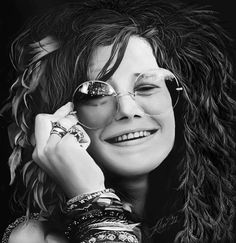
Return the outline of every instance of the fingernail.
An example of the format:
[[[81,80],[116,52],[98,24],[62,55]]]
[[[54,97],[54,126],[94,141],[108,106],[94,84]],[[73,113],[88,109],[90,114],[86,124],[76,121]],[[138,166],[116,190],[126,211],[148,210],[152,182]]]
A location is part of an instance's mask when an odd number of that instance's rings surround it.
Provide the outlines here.
[[[74,104],[71,102],[69,102],[65,105],[68,105],[73,111],[74,107]]]
[[[87,139],[83,138],[80,140],[80,143],[88,143],[89,141]]]
[[[75,115],[77,112],[78,111],[70,111],[68,115]]]

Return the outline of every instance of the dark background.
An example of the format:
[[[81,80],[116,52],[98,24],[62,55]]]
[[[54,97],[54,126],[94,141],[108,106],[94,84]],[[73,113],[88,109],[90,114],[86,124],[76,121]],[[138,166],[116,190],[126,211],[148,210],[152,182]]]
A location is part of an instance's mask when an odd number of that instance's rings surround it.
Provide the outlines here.
[[[11,66],[9,58],[9,52],[10,44],[19,31],[25,21],[35,14],[55,5],[66,2],[66,0],[9,0],[4,2],[4,7],[1,3],[0,24],[0,64],[0,108],[6,98],[7,98],[9,89],[14,80],[10,81],[11,74],[9,72]],[[0,237],[1,237],[3,230],[10,222],[13,215],[10,214],[9,205],[9,199],[12,189],[9,185],[10,178],[7,161],[11,151],[7,138],[7,132],[6,125],[3,119],[0,118],[0,170]],[[212,6],[212,9],[217,11],[222,22],[222,24],[235,41],[236,39],[236,29],[235,25],[236,21],[236,14],[234,6],[235,0],[215,1],[217,0],[196,0],[191,2],[197,3],[203,5],[208,5]],[[183,0],[187,3],[191,1]],[[235,53],[235,48],[231,51]]]

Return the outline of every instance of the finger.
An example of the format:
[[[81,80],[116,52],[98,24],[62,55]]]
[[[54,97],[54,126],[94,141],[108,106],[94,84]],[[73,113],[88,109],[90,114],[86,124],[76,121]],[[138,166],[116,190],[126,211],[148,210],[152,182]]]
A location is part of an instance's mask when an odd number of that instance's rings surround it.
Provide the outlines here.
[[[67,130],[73,126],[73,125],[77,124],[78,120],[76,116],[72,114],[70,116],[70,114],[68,115],[67,113],[67,115],[58,120],[59,124],[65,128]]]
[[[44,132],[45,136],[39,134],[38,136],[40,137],[40,147],[46,147],[47,145],[47,149],[51,149],[55,147],[56,145],[61,139],[65,134],[62,133],[65,133],[61,130],[65,130],[66,131],[71,127],[77,123],[77,119],[76,116],[72,115],[68,115],[56,121],[57,124],[52,124],[54,123],[52,120],[56,119],[54,114],[50,118],[51,127],[49,131],[48,129],[47,132]],[[67,112],[65,108],[64,111],[60,113],[61,116],[63,112]],[[44,123],[48,123],[48,121]]]
[[[70,112],[73,110],[73,103],[71,102],[69,102],[57,110],[54,114],[39,114],[36,116],[35,123],[35,136],[33,136],[31,137],[35,139],[31,141],[36,144],[34,145],[37,146],[37,149],[42,150],[46,145],[49,138],[52,127],[51,121],[52,122],[54,122],[66,116]]]
[[[40,114],[36,116],[35,123],[35,143],[38,151],[43,151],[43,149],[45,146],[50,135],[50,134],[52,127],[51,120],[52,122],[53,118],[51,115],[45,114]]]
[[[64,117],[69,114],[69,112],[73,111],[74,107],[73,103],[71,102],[66,103],[64,106],[63,106],[58,109],[53,115],[55,117],[56,117],[60,119],[60,118]]]
[[[77,123],[76,126],[78,129],[82,131],[84,136],[81,140],[81,143],[88,143],[88,145],[89,145],[91,141],[89,136],[85,130],[84,130],[82,126]]]
[[[48,150],[51,149],[49,150],[53,151],[53,149],[62,138],[63,136],[64,138],[64,135],[60,135],[60,133],[50,133],[50,135],[47,141],[47,144],[46,145]]]
[[[76,124],[69,129],[67,134],[66,134],[64,139],[62,140],[68,139],[66,138],[74,136],[74,141],[76,141],[81,148],[87,149],[90,144],[90,139],[88,135],[84,129],[78,124]]]

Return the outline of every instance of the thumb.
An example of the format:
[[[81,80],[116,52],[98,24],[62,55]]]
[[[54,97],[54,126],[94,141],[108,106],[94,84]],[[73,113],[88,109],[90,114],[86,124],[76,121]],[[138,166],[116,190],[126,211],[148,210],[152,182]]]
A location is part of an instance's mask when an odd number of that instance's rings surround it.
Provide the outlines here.
[[[67,103],[58,109],[53,115],[55,117],[59,118],[59,119],[68,115],[69,112],[73,111],[74,107],[73,103],[71,102],[69,102]]]

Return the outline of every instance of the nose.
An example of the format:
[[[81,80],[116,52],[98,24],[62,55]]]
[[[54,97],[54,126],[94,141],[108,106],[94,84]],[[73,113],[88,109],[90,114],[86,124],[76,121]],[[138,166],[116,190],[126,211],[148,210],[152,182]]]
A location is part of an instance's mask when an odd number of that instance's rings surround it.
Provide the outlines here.
[[[117,111],[115,116],[115,120],[132,119],[136,117],[137,118],[139,118],[143,116],[143,112],[141,107],[138,105],[134,99],[131,94],[125,94],[127,95],[122,95],[117,97]]]

